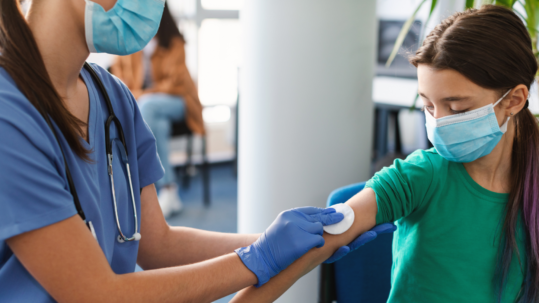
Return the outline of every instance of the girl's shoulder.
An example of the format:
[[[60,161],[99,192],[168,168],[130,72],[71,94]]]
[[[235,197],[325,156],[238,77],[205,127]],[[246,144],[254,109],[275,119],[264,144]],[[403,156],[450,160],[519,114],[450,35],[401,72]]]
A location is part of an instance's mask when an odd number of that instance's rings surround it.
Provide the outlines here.
[[[403,160],[399,159],[395,160],[395,163],[399,162],[403,162],[407,164],[421,167],[435,172],[442,168],[447,167],[448,163],[446,159],[439,155],[435,148],[429,148],[431,149],[424,150],[420,149],[415,151],[408,156]]]

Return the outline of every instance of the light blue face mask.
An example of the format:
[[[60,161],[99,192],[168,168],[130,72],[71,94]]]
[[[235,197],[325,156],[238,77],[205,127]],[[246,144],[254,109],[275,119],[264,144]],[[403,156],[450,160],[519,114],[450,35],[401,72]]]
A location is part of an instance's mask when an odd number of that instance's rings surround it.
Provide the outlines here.
[[[102,6],[89,0],[86,0],[85,17],[85,27],[86,41],[90,52],[99,53],[106,53],[120,55],[128,55],[142,50],[146,44],[150,41],[157,32],[164,9],[165,0],[118,0],[112,9],[105,11]]]
[[[434,146],[440,155],[449,161],[465,163],[473,161],[490,153],[498,143],[507,129],[509,116],[500,128],[493,108],[511,91],[509,90],[496,102],[472,111],[436,119],[425,109],[427,135],[430,141]]]

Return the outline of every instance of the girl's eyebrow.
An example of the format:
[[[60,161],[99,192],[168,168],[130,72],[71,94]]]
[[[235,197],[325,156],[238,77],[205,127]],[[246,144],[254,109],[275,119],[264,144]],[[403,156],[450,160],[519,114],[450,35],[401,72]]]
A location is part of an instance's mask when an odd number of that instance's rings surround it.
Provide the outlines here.
[[[441,101],[463,101],[468,100],[472,97],[466,96],[449,96],[451,97],[446,97],[441,99]],[[423,93],[421,92],[418,92],[419,95],[424,98],[428,100],[430,99]]]
[[[468,96],[454,96],[450,97],[447,97],[442,99],[442,101],[464,101],[470,99],[470,97]]]

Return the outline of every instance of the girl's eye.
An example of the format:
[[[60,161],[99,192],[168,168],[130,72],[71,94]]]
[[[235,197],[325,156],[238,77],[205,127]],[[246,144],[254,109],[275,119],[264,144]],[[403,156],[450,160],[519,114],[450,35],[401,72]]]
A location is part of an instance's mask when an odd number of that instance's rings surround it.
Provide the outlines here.
[[[432,113],[433,109],[433,106],[428,106],[424,105],[421,109],[423,111],[427,110],[428,112]]]
[[[460,114],[465,112],[468,110],[462,110],[458,111],[451,109],[450,110],[452,114]]]
[[[423,105],[421,109],[422,111],[426,111],[425,110],[432,114],[434,110],[434,106],[431,106]],[[454,110],[450,108],[449,110],[452,115],[457,114],[459,114],[464,113],[468,111],[468,109],[464,110]]]

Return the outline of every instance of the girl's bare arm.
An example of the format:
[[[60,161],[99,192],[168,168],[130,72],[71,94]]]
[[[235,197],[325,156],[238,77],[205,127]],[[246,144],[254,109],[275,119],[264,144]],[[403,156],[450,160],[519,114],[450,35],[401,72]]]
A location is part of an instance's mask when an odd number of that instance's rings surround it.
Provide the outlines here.
[[[272,302],[278,298],[300,278],[304,275],[329,258],[338,248],[351,242],[358,236],[372,228],[376,223],[377,206],[375,193],[372,189],[366,188],[346,202],[354,211],[355,215],[355,219],[351,228],[343,234],[337,235],[323,234],[326,241],[323,247],[313,249],[292,264],[278,275],[272,278],[269,282],[258,288],[251,286],[238,293],[230,303],[251,302],[255,302],[259,303]]]

